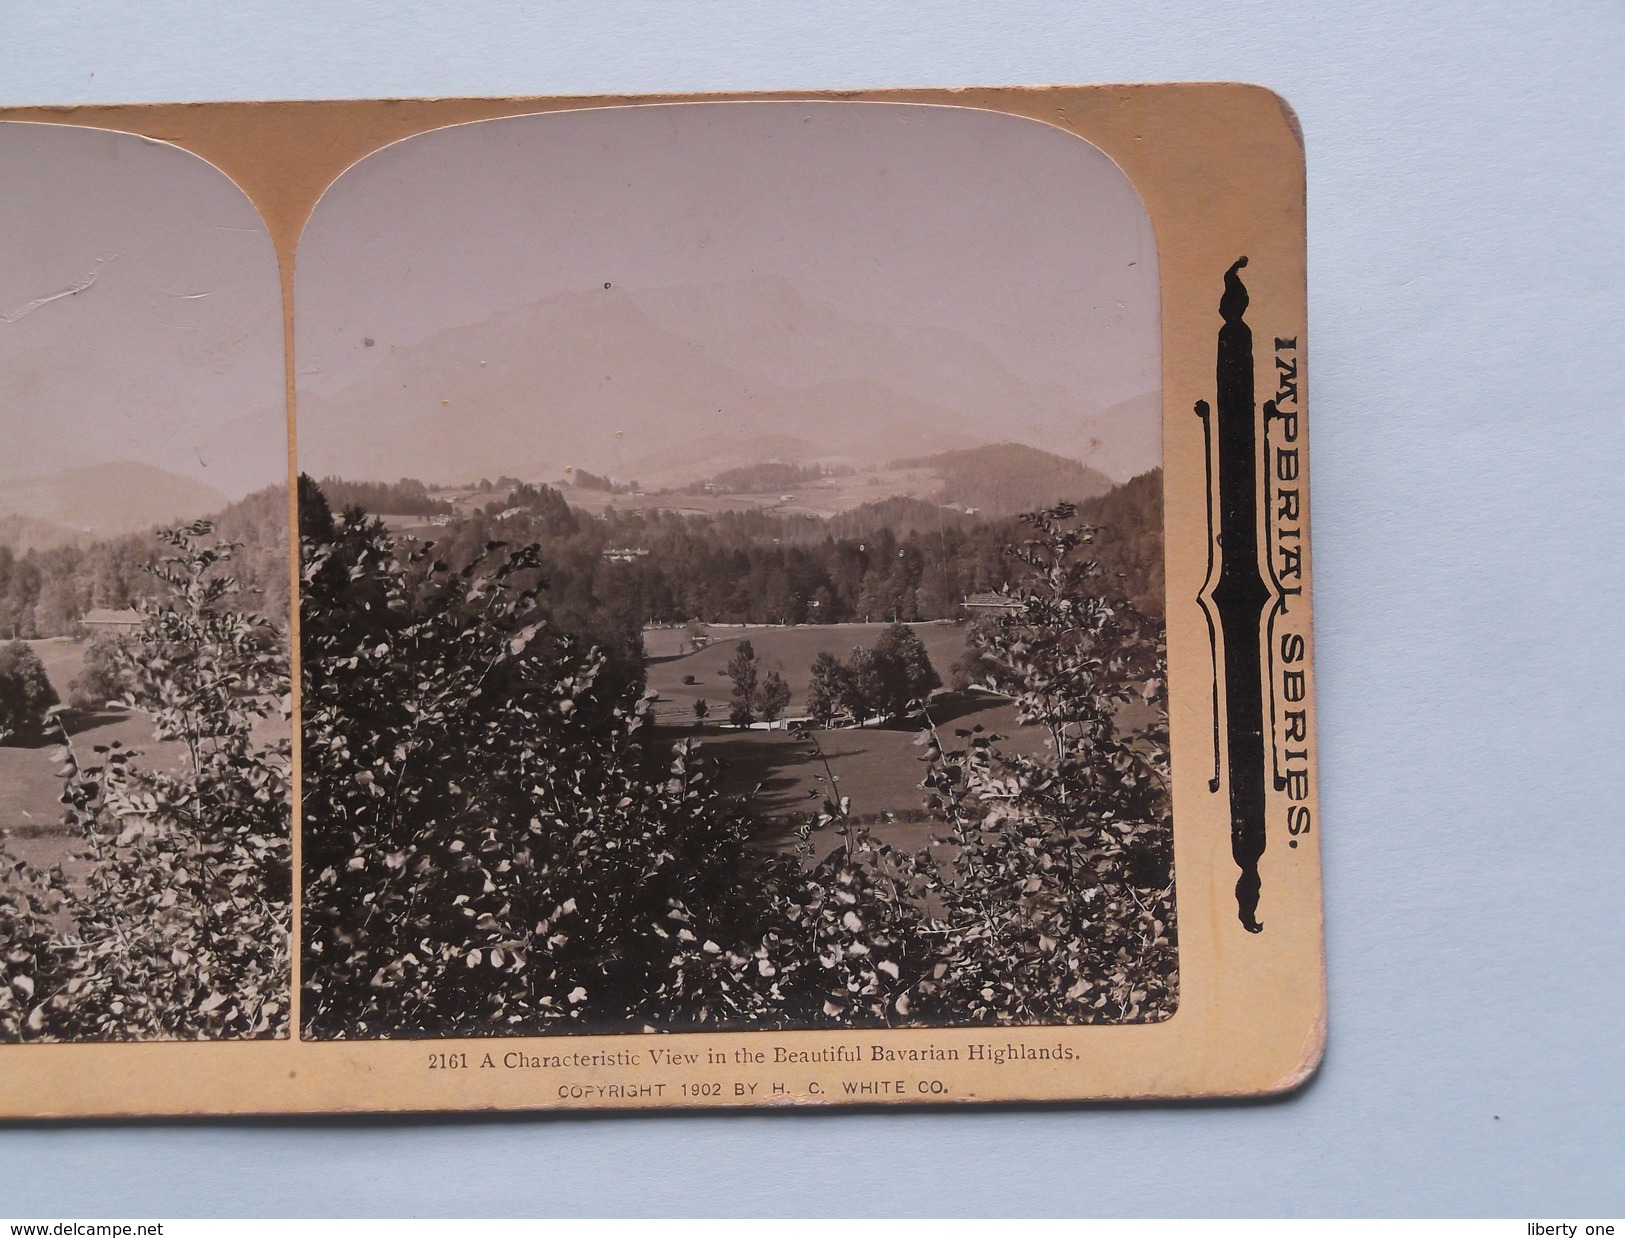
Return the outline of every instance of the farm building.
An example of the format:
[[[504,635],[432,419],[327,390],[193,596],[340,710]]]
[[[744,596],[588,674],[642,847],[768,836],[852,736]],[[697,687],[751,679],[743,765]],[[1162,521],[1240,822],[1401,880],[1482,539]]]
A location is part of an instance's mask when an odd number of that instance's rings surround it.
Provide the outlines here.
[[[81,626],[95,630],[107,630],[119,633],[131,632],[144,622],[144,616],[139,612],[130,608],[120,609],[93,608],[80,619]]]
[[[975,614],[992,614],[1013,613],[1022,609],[1022,603],[1018,600],[999,593],[985,592],[969,595],[962,601],[961,607]]]

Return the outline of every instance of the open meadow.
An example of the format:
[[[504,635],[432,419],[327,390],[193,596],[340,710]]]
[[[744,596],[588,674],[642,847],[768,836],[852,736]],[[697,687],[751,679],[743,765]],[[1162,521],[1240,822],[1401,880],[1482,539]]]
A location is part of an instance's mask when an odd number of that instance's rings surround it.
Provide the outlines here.
[[[54,726],[43,742],[0,744],[0,838],[15,855],[37,865],[48,865],[63,859],[75,838],[62,828],[61,781],[54,755],[62,740]],[[184,746],[177,741],[157,740],[148,716],[139,711],[111,708],[91,713],[74,710],[61,715],[81,761],[94,761],[93,747],[117,742],[142,752],[141,766],[166,773],[180,773],[185,756]],[[58,638],[24,642],[36,653],[61,701],[68,701],[71,681],[82,671],[86,640]],[[255,731],[265,739],[286,731],[287,723],[275,718],[259,722]]]
[[[946,823],[926,812],[920,724],[914,722],[814,730],[811,739],[798,741],[788,730],[737,730],[724,725],[731,685],[725,670],[741,639],[750,640],[763,671],[778,669],[791,688],[790,718],[804,713],[811,661],[821,652],[845,658],[856,646],[874,646],[887,625],[879,624],[743,628],[708,624],[710,643],[698,652],[678,653],[689,642],[682,629],[651,629],[645,632],[649,687],[659,694],[655,716],[661,727],[699,738],[706,753],[724,762],[724,785],[732,792],[752,795],[752,809],[765,823],[757,843],[786,852],[794,846],[797,819],[818,809],[826,760],[855,818],[868,824],[877,837],[900,848],[918,849],[931,833],[942,834]],[[978,726],[1006,737],[999,745],[1004,751],[1032,755],[1046,751],[1048,737],[1041,729],[1018,724],[1014,705],[1005,698],[976,692],[938,694],[929,711],[950,747],[959,742],[953,731]],[[964,651],[967,624],[942,622],[909,625],[919,636],[939,674],[945,679]],[[815,860],[832,849],[840,839],[832,826],[813,835]],[[696,726],[692,702],[700,697],[712,708],[709,723]]]
[[[60,734],[53,729],[43,742],[0,744],[0,833],[11,852],[40,866],[62,860],[72,839],[62,828],[61,783],[53,753],[60,745]],[[63,716],[76,749],[88,759],[91,746],[117,741],[142,751],[150,765],[167,770],[178,769],[182,751],[180,743],[156,741],[149,720],[141,713],[112,709],[88,715],[76,711]],[[86,641],[60,638],[25,642],[40,659],[60,700],[67,702],[70,683],[81,671]]]
[[[711,708],[713,718],[725,717],[731,685],[725,671],[739,640],[750,640],[763,673],[778,669],[790,687],[791,699],[786,716],[795,717],[805,712],[810,666],[819,652],[845,659],[857,646],[873,647],[888,625],[881,623],[851,623],[823,625],[771,626],[704,625],[710,644],[695,653],[686,651],[690,641],[682,628],[645,629],[649,687],[658,693],[655,718],[663,725],[682,725],[694,721],[693,702],[703,697]],[[948,682],[952,666],[965,652],[967,624],[944,621],[907,624],[918,635],[942,681]],[[683,682],[691,674],[694,684]]]

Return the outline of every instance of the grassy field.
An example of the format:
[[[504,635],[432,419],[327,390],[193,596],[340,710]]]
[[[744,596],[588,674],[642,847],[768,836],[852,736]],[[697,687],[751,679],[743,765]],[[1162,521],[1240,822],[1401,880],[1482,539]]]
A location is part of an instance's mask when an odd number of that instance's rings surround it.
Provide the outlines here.
[[[693,721],[693,702],[705,698],[715,720],[725,720],[731,683],[724,672],[741,638],[751,641],[762,671],[776,669],[786,678],[792,693],[790,716],[804,712],[811,664],[818,653],[826,652],[845,660],[856,646],[874,646],[887,625],[853,623],[788,627],[707,625],[712,644],[699,652],[676,656],[676,644],[684,639],[683,629],[651,629],[645,633],[645,646],[649,654],[648,683],[660,695],[655,707],[657,720],[666,725],[685,725]],[[967,624],[936,621],[909,625],[919,635],[940,677],[947,683],[952,665],[964,653]],[[696,682],[690,686],[681,682],[686,675],[693,675]]]
[[[686,639],[680,628],[646,631],[649,687],[659,693],[655,717],[662,726],[700,738],[707,753],[725,762],[725,786],[738,793],[753,793],[753,805],[765,823],[759,842],[782,851],[793,847],[795,818],[816,810],[827,788],[817,780],[826,773],[809,742],[798,742],[786,731],[734,731],[723,726],[732,685],[725,672],[741,638],[751,641],[763,670],[778,669],[792,689],[790,716],[804,711],[811,662],[821,651],[845,659],[855,647],[875,645],[887,624],[846,624],[790,627],[707,626],[712,644],[699,652],[676,653]],[[920,782],[925,773],[918,723],[816,731],[816,739],[855,815],[870,822],[876,835],[893,845],[917,848],[944,823],[927,818]],[[1006,736],[1004,750],[1032,754],[1046,750],[1044,733],[1017,723],[1014,706],[1000,697],[941,697],[932,707],[932,716],[950,745],[957,742],[953,730],[977,725]],[[965,648],[966,625],[959,623],[912,624],[943,680]],[[711,707],[711,722],[701,728],[694,725],[693,701],[703,697]],[[816,857],[838,844],[837,832],[827,828],[814,838]]]
[[[663,730],[699,737],[708,753],[724,761],[728,788],[753,795],[756,809],[766,822],[762,842],[788,849],[796,816],[817,810],[824,765],[786,731],[736,731],[723,727],[731,685],[724,671],[741,638],[751,640],[763,669],[779,669],[792,689],[791,714],[804,711],[811,660],[822,651],[845,659],[856,645],[872,646],[886,626],[879,623],[790,627],[709,626],[712,643],[700,652],[677,653],[686,638],[682,629],[651,630],[644,636],[650,655],[649,686],[660,694],[655,713]],[[876,822],[876,833],[895,845],[917,846],[942,823],[925,819],[918,727],[873,725],[814,733],[856,816]],[[51,743],[34,746],[0,746],[0,830],[13,852],[36,863],[50,863],[62,857],[70,840],[61,830],[60,781]],[[1000,743],[1005,751],[1036,755],[1047,750],[1047,737],[1035,728],[1019,726],[1010,702],[987,695],[939,697],[931,714],[949,744],[961,742],[952,732],[976,725],[1008,737]],[[90,746],[116,740],[143,751],[146,765],[174,771],[183,756],[179,744],[156,741],[145,715],[111,710],[89,717],[75,716],[69,725],[76,748],[88,756]],[[944,680],[963,651],[966,627],[962,623],[912,624]],[[63,699],[82,662],[82,642],[56,640],[31,642]],[[692,702],[703,696],[712,707],[711,723],[696,728]],[[836,844],[833,831],[817,840],[820,854]]]
[[[37,864],[48,864],[61,859],[70,840],[61,827],[62,808],[59,799],[62,784],[52,752],[60,745],[55,733],[49,742],[32,746],[0,745],[0,830],[12,852]],[[143,715],[119,711],[105,711],[92,717],[74,716],[68,724],[76,749],[88,757],[90,746],[118,741],[145,751],[155,764],[169,764],[179,759],[179,744],[156,742],[149,722]],[[61,639],[25,642],[36,652],[61,700],[67,701],[70,682],[81,670],[84,642]]]
[[[796,741],[788,731],[736,731],[724,726],[731,686],[725,670],[741,639],[750,639],[763,669],[780,669],[792,690],[791,717],[804,711],[811,661],[821,651],[844,659],[856,645],[873,646],[886,624],[849,624],[790,627],[707,626],[712,644],[699,652],[679,653],[688,640],[682,629],[651,629],[645,632],[649,686],[659,694],[655,717],[662,728],[699,738],[706,752],[725,762],[725,785],[734,792],[752,794],[755,811],[765,820],[761,843],[785,851],[794,845],[794,822],[800,814],[816,812],[827,787],[817,779],[826,772],[809,743]],[[942,833],[943,823],[928,818],[919,784],[925,773],[918,723],[815,731],[816,739],[855,815],[871,823],[876,836],[895,845],[917,849],[931,832]],[[949,747],[965,743],[954,731],[979,726],[1002,736],[1001,751],[1039,756],[1048,752],[1048,735],[1039,728],[1019,725],[1014,705],[1004,698],[977,693],[938,696],[929,712]],[[913,624],[943,680],[964,650],[967,625],[960,623]],[[1120,723],[1134,729],[1151,721],[1149,710],[1125,707]],[[702,697],[711,705],[710,722],[696,727],[692,702]],[[816,855],[824,854],[839,842],[833,829],[815,836]]]
[[[812,731],[853,815],[869,824],[876,836],[893,845],[917,849],[931,832],[941,835],[945,824],[925,811],[925,792],[918,786],[926,771],[918,728],[901,725]],[[788,852],[795,842],[793,830],[801,814],[816,813],[827,786],[818,780],[828,775],[810,742],[798,742],[786,731],[738,731],[709,727],[688,732],[700,739],[704,752],[724,762],[724,785],[731,791],[752,796],[752,806],[765,823],[758,842]],[[931,712],[949,746],[962,743],[953,730],[978,725],[1006,737],[1000,744],[1001,750],[1035,755],[1047,750],[1047,737],[1037,729],[1018,725],[1010,702],[984,696],[938,702]],[[827,829],[814,839],[819,857],[837,844],[836,830]]]
[[[72,839],[62,830],[61,782],[52,753],[59,747],[60,737],[53,731],[50,741],[32,746],[0,745],[0,833],[11,852],[36,864],[50,864],[62,858]],[[143,753],[142,764],[148,768],[177,773],[182,767],[184,747],[177,742],[156,740],[150,720],[142,713],[107,709],[91,716],[77,713],[65,716],[75,749],[85,761],[93,758],[92,747],[118,741]],[[27,642],[38,656],[62,701],[68,700],[70,682],[81,670],[85,642],[59,639]],[[262,723],[262,738],[269,739],[286,728],[279,718]]]

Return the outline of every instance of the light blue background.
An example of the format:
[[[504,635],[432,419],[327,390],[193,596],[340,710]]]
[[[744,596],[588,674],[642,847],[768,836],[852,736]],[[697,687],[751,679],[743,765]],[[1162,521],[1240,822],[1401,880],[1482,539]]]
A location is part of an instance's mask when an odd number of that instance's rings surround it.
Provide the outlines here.
[[[1621,1215],[1625,1201],[1625,1065],[1620,913],[1625,902],[1623,432],[1625,8],[1617,3],[1262,3],[1252,0],[1079,3],[552,4],[526,0],[241,0],[237,1],[7,0],[0,8],[0,104],[1227,79],[1269,84],[1297,106],[1309,152],[1310,334],[1320,735],[1332,1034],[1320,1077],[1284,1103],[781,1116],[52,1125],[0,1128],[0,1215],[829,1213]]]

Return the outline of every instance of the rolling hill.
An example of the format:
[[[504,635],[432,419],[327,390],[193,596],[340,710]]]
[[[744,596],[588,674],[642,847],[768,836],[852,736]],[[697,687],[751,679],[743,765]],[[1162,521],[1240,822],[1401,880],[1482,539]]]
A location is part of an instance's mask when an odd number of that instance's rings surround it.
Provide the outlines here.
[[[1009,442],[893,462],[892,468],[931,470],[943,481],[937,501],[962,507],[972,507],[989,516],[1008,516],[1061,501],[1078,502],[1105,494],[1114,484],[1110,477],[1077,461],[1016,443]]]
[[[55,536],[57,545],[116,537],[161,525],[192,520],[226,508],[229,499],[214,488],[148,465],[125,461],[80,467],[47,475],[0,482],[0,517],[21,517],[21,521],[5,526],[5,532],[34,538]]]
[[[1014,373],[978,341],[939,330],[903,330],[845,318],[836,307],[806,299],[786,279],[764,278],[669,289],[590,288],[556,295],[412,342],[358,337],[346,381],[307,375],[299,392],[301,467],[314,474],[383,481],[413,475],[453,484],[506,473],[534,479],[558,478],[570,466],[650,487],[679,486],[724,469],[774,459],[874,467],[903,454],[964,449],[1002,438],[1094,460],[1124,478],[1159,462],[1161,431],[1156,393],[1104,407],[1052,384],[1035,384]]]
[[[62,546],[76,546],[92,541],[92,535],[65,525],[13,513],[0,516],[0,545],[20,555],[33,550],[47,550]]]

